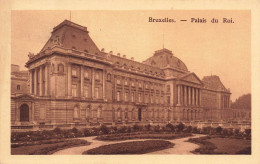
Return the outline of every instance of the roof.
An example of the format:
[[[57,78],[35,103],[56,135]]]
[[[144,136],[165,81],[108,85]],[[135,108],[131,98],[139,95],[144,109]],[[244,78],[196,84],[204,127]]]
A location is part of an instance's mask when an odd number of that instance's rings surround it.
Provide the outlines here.
[[[143,73],[150,76],[160,77],[163,78],[164,76],[164,72],[160,68],[149,65],[132,60],[128,59],[127,58],[114,55],[111,55],[111,60],[114,66],[128,70],[136,72]]]
[[[64,48],[69,49],[74,49],[79,51],[86,52],[92,54],[97,54],[101,53],[97,46],[96,45],[90,37],[86,27],[77,24],[67,20],[65,20],[57,26],[53,28],[52,35],[42,49],[41,52],[47,49],[58,45]]]
[[[229,93],[231,92],[227,89],[225,87],[221,81],[219,77],[220,76],[214,75],[210,75],[212,76],[207,76],[203,77],[202,81],[204,85],[205,88],[207,89],[211,89],[216,91],[220,91],[229,92]]]
[[[172,51],[169,50],[165,48],[157,51],[155,51],[154,55],[143,62],[144,63],[155,67],[162,68],[166,67],[170,67],[184,71],[188,71],[188,70],[185,64],[178,58],[173,55]]]

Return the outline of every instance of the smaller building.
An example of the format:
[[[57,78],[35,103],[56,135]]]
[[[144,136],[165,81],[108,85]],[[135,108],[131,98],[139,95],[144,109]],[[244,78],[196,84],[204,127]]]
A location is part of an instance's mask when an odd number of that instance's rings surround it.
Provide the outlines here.
[[[11,67],[11,94],[28,93],[29,93],[29,89],[28,76],[28,71],[20,71],[20,69],[18,65],[16,65],[12,64]]]
[[[20,99],[22,95],[23,96],[29,93],[28,73],[28,71],[20,71],[19,65],[12,64],[11,67],[11,99],[17,100],[16,102],[12,101],[11,102],[11,108],[17,109],[18,110],[11,110],[11,122],[13,123],[16,121],[25,120],[25,117],[29,111],[29,108],[26,107],[28,106],[20,103],[23,103],[23,100]],[[23,105],[21,107],[22,112],[19,112],[17,107],[18,103],[19,104]],[[24,113],[22,114],[20,116],[20,113]]]

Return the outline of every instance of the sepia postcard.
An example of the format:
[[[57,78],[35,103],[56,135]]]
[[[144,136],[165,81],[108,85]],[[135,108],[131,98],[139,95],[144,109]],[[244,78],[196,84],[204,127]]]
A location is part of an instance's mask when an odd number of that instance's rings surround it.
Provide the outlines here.
[[[80,1],[73,7],[70,0],[58,7],[59,1],[46,8],[46,3],[39,1],[31,6],[14,1],[9,6],[1,1],[3,6],[1,19],[9,22],[4,26],[7,45],[1,43],[2,51],[8,55],[1,55],[1,65],[4,77],[1,81],[1,144],[1,154],[0,163],[45,163],[51,161],[55,163],[168,163],[176,162],[185,163],[219,163],[259,163],[259,116],[258,105],[259,83],[259,57],[257,48],[259,27],[259,14],[256,10],[260,2],[247,3],[240,1],[220,4],[215,6],[211,3],[199,1],[195,2],[165,1],[165,4],[153,1],[134,2],[128,6],[126,2],[119,2],[113,7]],[[227,6],[237,3],[236,7]],[[151,7],[144,6],[151,3]],[[90,3],[90,6],[81,7]]]

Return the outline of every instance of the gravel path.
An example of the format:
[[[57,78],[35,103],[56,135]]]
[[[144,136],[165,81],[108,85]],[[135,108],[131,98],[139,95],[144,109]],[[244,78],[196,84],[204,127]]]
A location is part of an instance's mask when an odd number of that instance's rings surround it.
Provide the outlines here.
[[[115,141],[104,141],[94,140],[95,136],[92,137],[88,137],[80,138],[78,139],[83,139],[89,141],[87,142],[91,142],[91,144],[86,146],[81,146],[64,149],[56,152],[52,155],[79,155],[83,153],[85,151],[98,147],[105,145],[109,145],[110,144],[126,142],[135,141],[144,141],[149,139],[137,139],[133,140]],[[170,140],[166,140],[175,144],[176,145],[172,148],[167,149],[153,152],[147,154],[193,154],[189,152],[192,151],[199,147],[199,145],[188,142],[184,142],[186,141],[190,138],[197,138],[205,135],[198,135],[198,134],[191,137],[187,137],[178,139]]]

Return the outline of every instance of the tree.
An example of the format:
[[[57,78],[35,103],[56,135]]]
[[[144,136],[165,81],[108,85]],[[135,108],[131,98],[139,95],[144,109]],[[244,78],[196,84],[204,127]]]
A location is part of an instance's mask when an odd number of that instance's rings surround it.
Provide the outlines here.
[[[236,109],[251,109],[251,94],[246,94],[239,97],[239,98],[234,101],[236,102],[231,103],[231,108]]]

